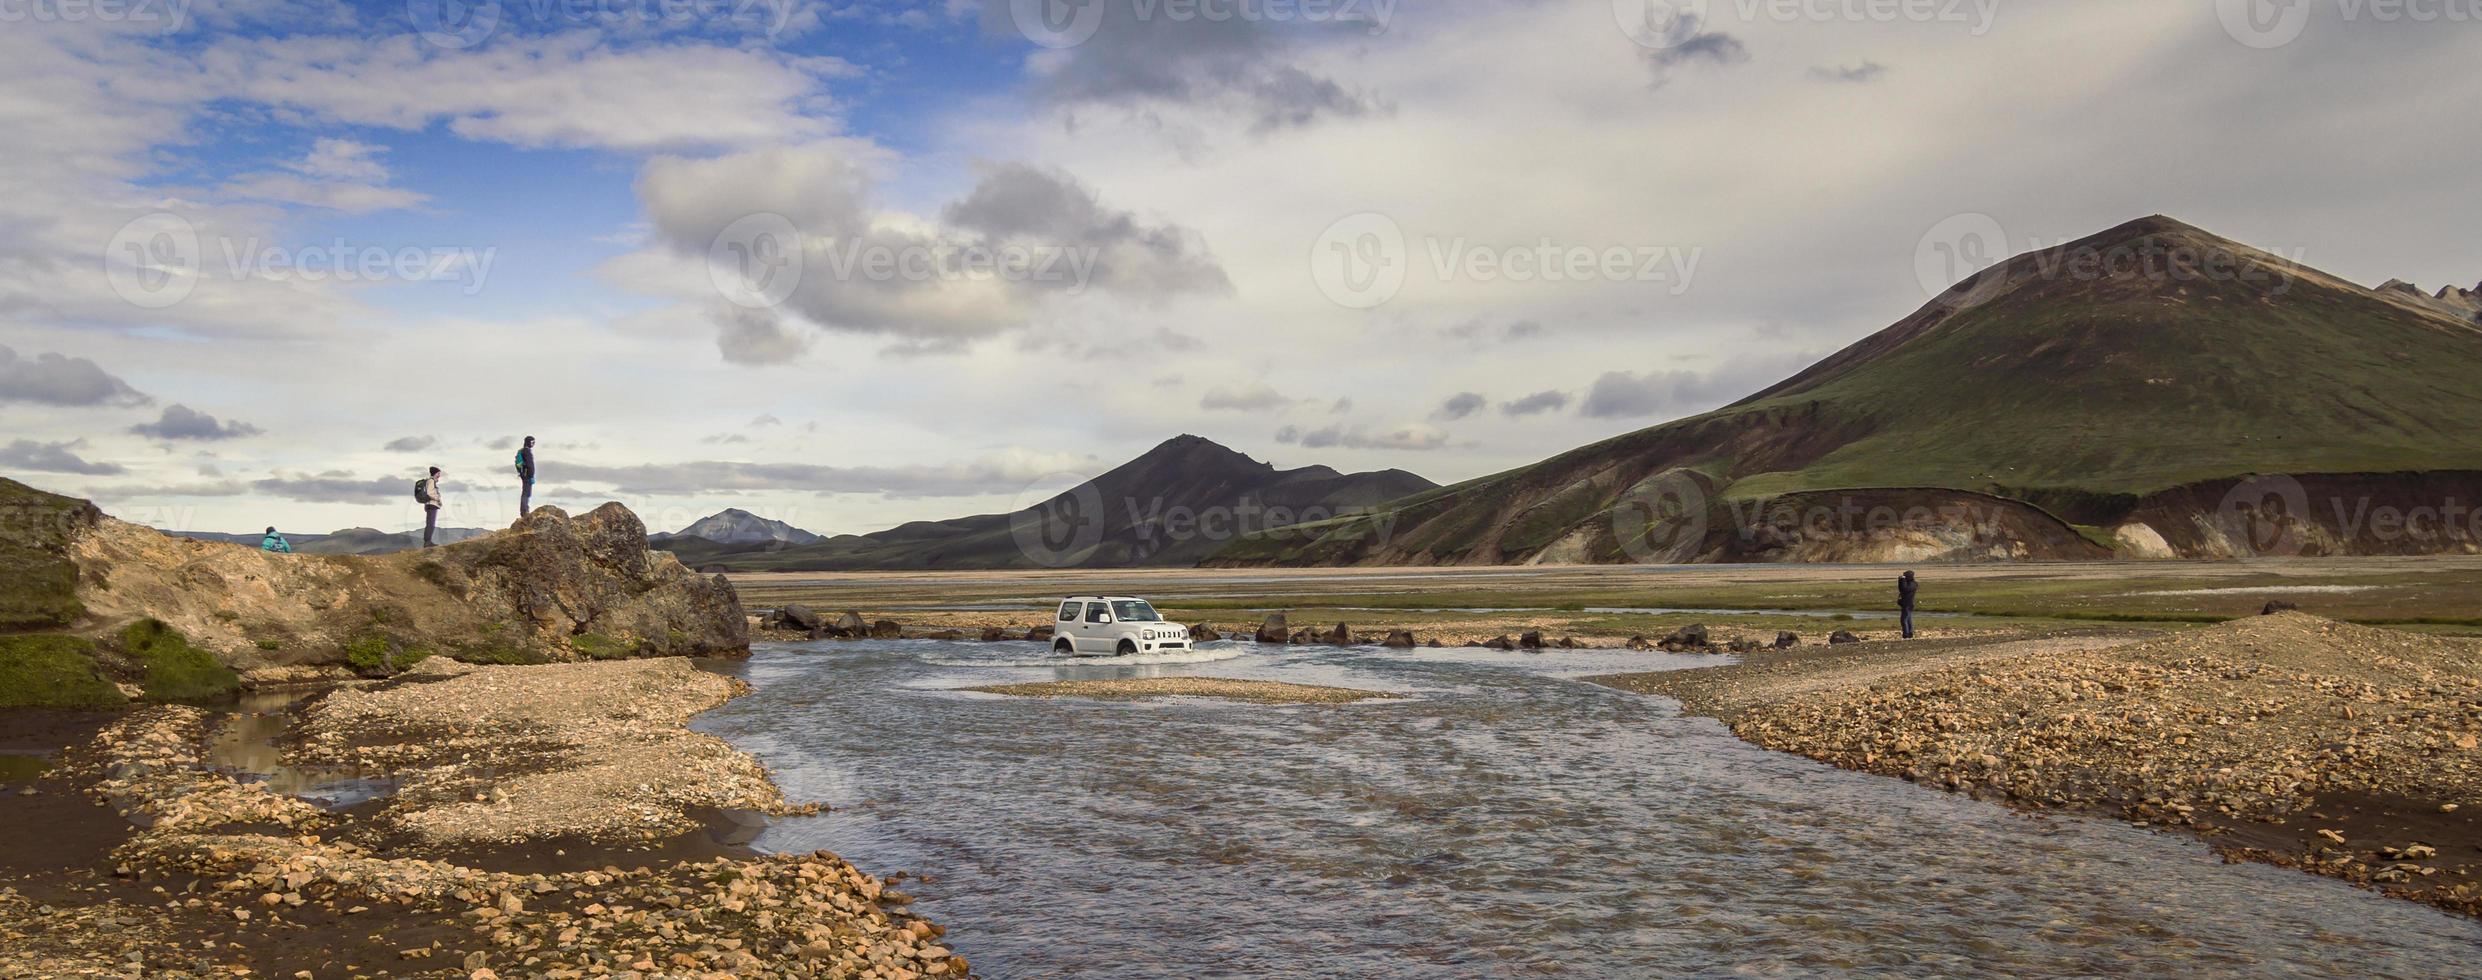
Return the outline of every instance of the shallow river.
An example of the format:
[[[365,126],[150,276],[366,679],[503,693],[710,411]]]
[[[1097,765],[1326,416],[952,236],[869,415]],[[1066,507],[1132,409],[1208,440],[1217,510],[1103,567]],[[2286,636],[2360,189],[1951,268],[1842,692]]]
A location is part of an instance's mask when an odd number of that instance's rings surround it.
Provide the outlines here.
[[[1589,675],[1696,663],[1655,653],[1207,649],[1191,663],[1056,665],[1034,645],[897,641],[766,646],[737,670],[757,691],[699,721],[776,768],[789,796],[830,803],[833,814],[778,823],[757,841],[770,850],[832,849],[867,871],[929,874],[901,886],[987,977],[1366,975],[1417,977],[1889,974],[2448,976],[2482,957],[2482,925],[2289,870],[2222,863],[2199,844],[2106,821],[2042,818],[1749,747],[1712,720],[1681,717],[1673,703],[1581,683]],[[1379,689],[1409,697],[1342,707],[1265,707],[1201,701],[1131,704],[1013,699],[949,691],[970,684],[1194,673]]]

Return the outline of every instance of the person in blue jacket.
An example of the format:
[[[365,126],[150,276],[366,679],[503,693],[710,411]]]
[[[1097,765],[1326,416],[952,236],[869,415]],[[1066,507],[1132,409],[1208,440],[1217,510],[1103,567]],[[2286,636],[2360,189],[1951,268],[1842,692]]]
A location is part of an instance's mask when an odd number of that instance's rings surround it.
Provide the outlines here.
[[[293,553],[293,549],[289,542],[276,528],[271,526],[266,529],[262,542],[262,550],[267,552],[289,554]]]
[[[523,440],[523,445],[516,455],[514,462],[517,476],[521,483],[521,499],[519,513],[521,519],[529,513],[531,497],[536,482],[535,447],[536,441],[535,437],[527,436]]]

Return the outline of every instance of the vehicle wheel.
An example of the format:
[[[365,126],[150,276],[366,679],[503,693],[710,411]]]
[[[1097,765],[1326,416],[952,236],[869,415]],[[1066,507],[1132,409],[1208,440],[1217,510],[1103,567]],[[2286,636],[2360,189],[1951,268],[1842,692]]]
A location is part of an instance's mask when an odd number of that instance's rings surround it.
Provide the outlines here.
[[[1074,647],[1068,640],[1060,640],[1055,642],[1053,649],[1056,655],[1070,656],[1074,656]]]
[[[1120,656],[1129,656],[1134,655],[1138,652],[1136,644],[1132,641],[1125,639],[1118,644],[1117,651]]]

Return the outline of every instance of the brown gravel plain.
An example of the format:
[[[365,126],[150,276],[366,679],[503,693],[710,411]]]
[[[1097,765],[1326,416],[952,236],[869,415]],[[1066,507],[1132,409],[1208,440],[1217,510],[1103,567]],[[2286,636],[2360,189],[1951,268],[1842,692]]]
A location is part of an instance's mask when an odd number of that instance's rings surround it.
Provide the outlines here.
[[[2482,647],[2477,642],[2338,623],[2285,612],[2182,633],[2116,642],[2096,635],[2028,637],[2008,641],[1907,644],[1760,656],[1736,666],[1597,679],[1614,687],[1678,698],[1690,712],[1716,716],[1754,744],[2028,808],[2081,811],[2202,835],[2229,856],[2301,868],[2471,915],[2482,911]]]

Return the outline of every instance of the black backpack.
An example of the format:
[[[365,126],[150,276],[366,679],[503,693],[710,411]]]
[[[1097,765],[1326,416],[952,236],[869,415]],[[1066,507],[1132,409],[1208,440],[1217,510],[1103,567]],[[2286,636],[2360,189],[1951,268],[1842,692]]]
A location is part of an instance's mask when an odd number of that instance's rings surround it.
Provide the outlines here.
[[[430,501],[426,492],[428,479],[415,481],[413,495],[416,502],[426,504]]]

